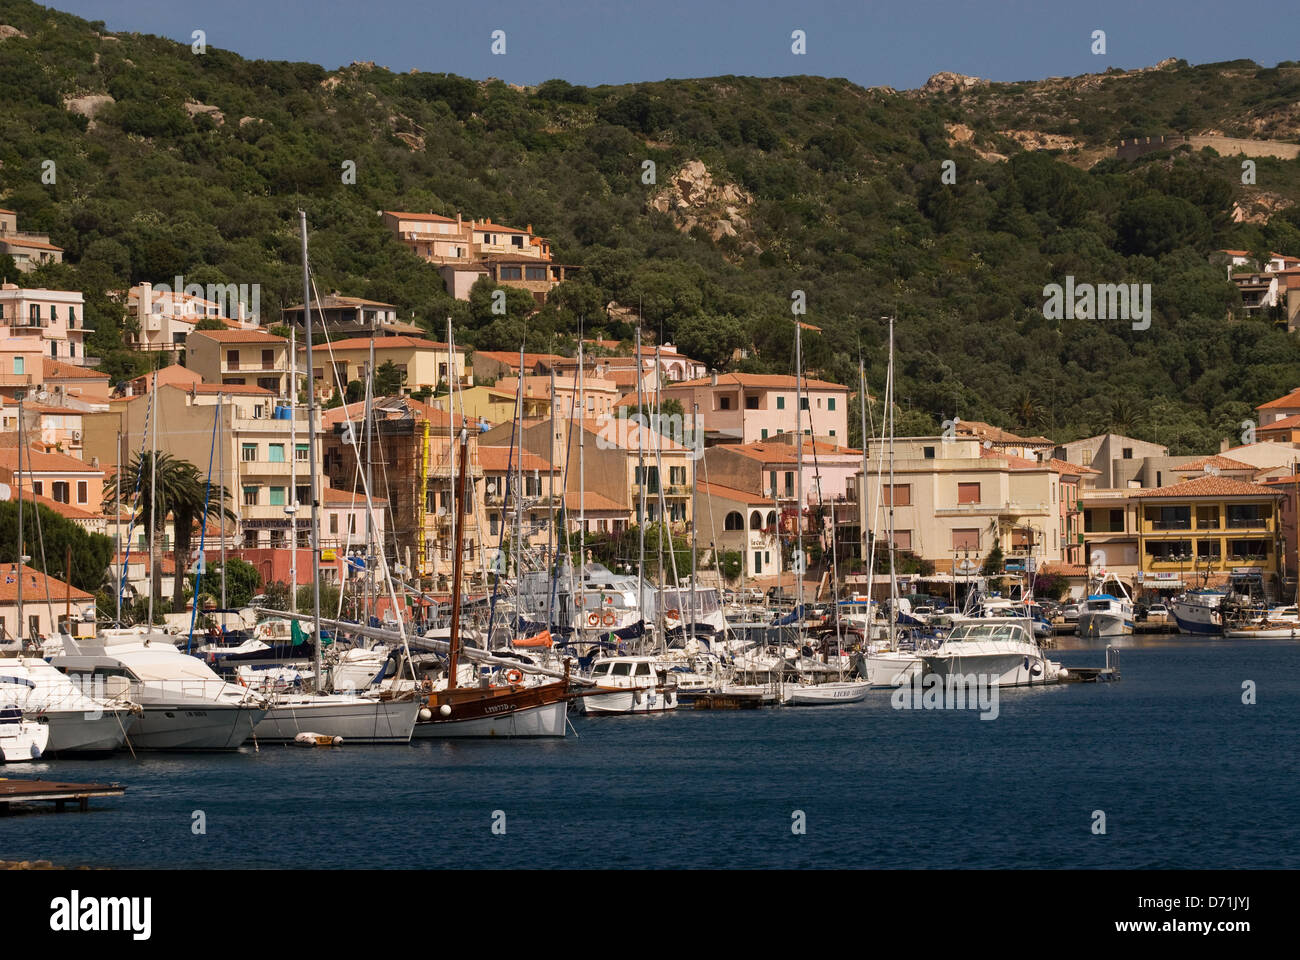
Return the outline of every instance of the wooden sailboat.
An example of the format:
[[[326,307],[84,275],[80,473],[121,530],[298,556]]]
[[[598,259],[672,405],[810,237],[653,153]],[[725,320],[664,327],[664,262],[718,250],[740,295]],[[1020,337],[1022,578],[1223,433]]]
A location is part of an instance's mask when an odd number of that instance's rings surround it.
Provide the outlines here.
[[[567,707],[570,697],[566,663],[566,678],[555,682],[526,685],[521,682],[508,682],[504,685],[481,684],[463,688],[458,682],[461,641],[460,628],[464,529],[466,514],[463,506],[468,456],[468,434],[462,426],[456,488],[452,501],[454,541],[451,623],[446,686],[442,689],[421,691],[425,706],[415,727],[414,738],[502,737],[564,737],[567,730]]]

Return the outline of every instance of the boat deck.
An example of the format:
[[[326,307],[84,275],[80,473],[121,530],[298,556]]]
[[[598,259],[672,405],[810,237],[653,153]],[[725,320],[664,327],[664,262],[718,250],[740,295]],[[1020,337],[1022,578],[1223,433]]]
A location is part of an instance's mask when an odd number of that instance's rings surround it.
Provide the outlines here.
[[[10,779],[0,778],[0,817],[9,814],[15,804],[42,802],[53,802],[57,813],[65,810],[68,803],[75,801],[83,813],[89,809],[89,800],[94,797],[107,797],[124,795],[126,788],[120,784],[68,783],[31,779]]]

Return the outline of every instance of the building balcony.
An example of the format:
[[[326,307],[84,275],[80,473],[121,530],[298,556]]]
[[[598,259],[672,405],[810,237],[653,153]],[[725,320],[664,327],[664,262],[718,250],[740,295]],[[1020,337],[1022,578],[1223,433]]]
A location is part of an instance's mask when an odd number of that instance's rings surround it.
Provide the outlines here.
[[[1049,509],[1046,503],[1029,503],[1012,501],[999,504],[987,503],[971,503],[935,508],[934,513],[935,517],[984,516],[1011,517],[1036,516],[1049,516]]]

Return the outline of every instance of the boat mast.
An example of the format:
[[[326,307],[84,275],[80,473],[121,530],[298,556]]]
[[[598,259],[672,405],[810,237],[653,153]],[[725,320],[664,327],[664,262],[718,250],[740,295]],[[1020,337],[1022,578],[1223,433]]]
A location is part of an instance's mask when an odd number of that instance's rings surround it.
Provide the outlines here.
[[[372,462],[374,457],[373,444],[373,410],[375,365],[375,319],[372,317],[365,394],[363,406],[366,484],[367,489],[373,490]],[[362,606],[363,618],[368,618],[377,601],[377,585],[374,579],[374,565],[371,561],[372,541],[376,539],[371,514],[367,510],[364,530],[363,555],[365,559],[364,592]]]
[[[644,442],[644,425],[646,420],[643,396],[643,388],[644,371],[641,358],[641,322],[639,313],[635,339],[637,382],[637,440],[638,460],[637,475],[639,490],[638,539],[638,562],[637,566],[638,588],[638,618],[644,625],[644,567],[646,507]],[[656,384],[658,374],[656,368]]]
[[[310,386],[307,399],[308,455],[308,466],[311,506],[310,542],[312,554],[312,594],[314,634],[314,674],[317,693],[322,691],[322,642],[320,612],[319,494],[316,466],[317,450],[313,353],[313,332],[311,312],[311,291],[309,275],[307,228],[305,211],[299,210],[300,224],[304,301],[305,358]]]
[[[218,437],[220,442],[218,451],[219,461],[219,475],[221,476],[222,500],[219,511],[219,519],[221,539],[220,547],[221,565],[221,626],[224,634],[227,602],[226,591],[226,547],[224,495],[228,489],[225,484],[224,453],[226,442],[225,434],[224,397],[223,392],[218,392],[218,420],[219,424]],[[296,594],[296,582],[291,590],[291,595]],[[234,494],[231,490],[230,495],[233,502]]]
[[[692,533],[691,556],[691,635],[694,636],[698,619],[698,613],[696,603],[696,579],[698,570],[697,555],[698,525],[698,491],[697,486],[698,472],[692,469],[692,514],[691,523]],[[698,422],[698,403],[693,403],[693,424]],[[683,637],[683,644],[686,638],[684,630]],[[715,567],[717,558],[715,554]]]
[[[895,496],[894,447],[894,320],[892,316],[889,320],[889,355],[886,415],[888,419],[889,433],[889,503],[888,522],[889,546],[890,590],[889,643],[894,650],[898,614],[898,595],[895,558],[894,503]]]
[[[18,477],[18,562],[16,578],[17,635],[21,651],[26,632],[24,621],[23,586],[26,559],[23,554],[24,544],[23,513],[23,464],[22,459],[24,440],[24,422],[23,405],[25,392],[19,392],[18,397],[18,455],[17,459]],[[30,469],[30,455],[27,461]]]
[[[803,611],[804,575],[805,565],[802,515],[803,497],[802,470],[802,457],[803,451],[802,430],[801,325],[796,316],[795,344],[796,420],[795,442],[796,448],[796,544],[795,555],[797,636],[800,655],[802,655],[804,628],[806,618]]]
[[[522,465],[523,439],[523,415],[525,344],[521,339],[516,416],[516,425],[517,449],[511,452],[517,462],[515,537],[513,548],[515,563],[515,593],[516,601],[512,634],[517,640],[520,621],[519,601],[521,597],[523,537],[523,511],[522,500],[524,479]],[[510,480],[507,475],[506,481],[508,493]],[[503,509],[507,501],[503,499]],[[550,624],[548,619],[547,627],[549,631]]]
[[[457,489],[453,492],[452,517],[454,536],[452,602],[449,656],[448,668],[449,672],[447,690],[456,690],[457,682],[460,620],[461,616],[461,585],[464,514],[456,505],[463,500],[467,458],[467,430],[462,426],[460,438],[462,453],[457,480]]]
[[[290,494],[285,512],[290,516],[290,574],[289,607],[291,612],[297,613],[298,568],[297,563],[298,552],[297,521],[296,515],[298,504],[297,496],[296,441],[296,415],[295,396],[297,389],[296,362],[296,328],[290,325],[290,365],[289,409],[290,455]]]
[[[586,417],[584,367],[584,344],[582,338],[582,325],[580,321],[580,338],[578,346],[578,397],[579,409],[578,420],[579,452],[580,524],[580,545],[579,554],[580,568],[583,572],[579,580],[585,597],[586,534],[585,503],[586,496],[585,477],[585,421]]]
[[[155,541],[157,525],[156,469],[157,449],[157,423],[161,412],[157,402],[157,367],[155,366],[153,381],[151,403],[154,407],[151,438],[150,473],[150,507],[149,566],[150,572],[148,614],[148,625],[151,629],[154,621],[155,567]],[[174,576],[180,576],[180,570],[176,569]]]
[[[116,515],[115,526],[116,560],[115,558],[116,578],[115,627],[121,628],[122,575],[123,571],[122,556],[121,523],[121,488],[120,481],[122,466],[122,434],[120,428],[117,433],[117,468],[114,479],[115,488],[114,499],[114,507]],[[21,539],[21,518],[19,528]],[[20,487],[20,502],[21,500],[21,486]],[[21,472],[19,478],[21,484]]]
[[[859,386],[861,425],[862,469],[861,500],[859,507],[862,516],[861,543],[862,557],[867,566],[866,641],[872,641],[871,630],[874,617],[872,603],[872,592],[874,552],[871,548],[872,517],[869,507],[869,441],[867,419],[867,409],[868,399],[866,387],[864,363],[860,353],[859,360]]]

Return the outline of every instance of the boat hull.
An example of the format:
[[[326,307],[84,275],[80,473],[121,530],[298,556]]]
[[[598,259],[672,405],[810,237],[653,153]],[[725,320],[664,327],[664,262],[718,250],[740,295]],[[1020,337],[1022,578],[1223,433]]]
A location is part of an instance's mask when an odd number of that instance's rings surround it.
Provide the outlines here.
[[[128,732],[129,743],[135,748],[142,750],[235,750],[245,742],[268,711],[264,708],[235,704],[207,704],[200,705],[145,705],[142,714]]]
[[[582,713],[589,715],[608,715],[654,713],[668,712],[677,709],[676,689],[650,688],[629,688],[623,689],[601,688],[602,692],[583,696],[580,701]]]
[[[563,738],[566,734],[567,702],[562,700],[513,710],[496,715],[461,719],[435,720],[415,723],[413,735],[414,740],[457,738],[501,738],[546,737]]]
[[[49,741],[45,749],[45,754],[104,753],[115,751],[124,745],[130,728],[135,719],[130,713],[105,708],[98,717],[90,712],[75,710],[46,711],[43,715],[50,729]]]
[[[24,721],[20,723],[7,723],[4,730],[0,732],[0,761],[6,764],[20,762],[34,761],[41,758],[48,742],[49,734],[48,725],[31,721]]]
[[[921,659],[918,655],[899,653],[886,653],[866,656],[865,661],[867,676],[872,687],[895,687],[908,683],[921,670]]]
[[[794,706],[813,706],[860,702],[866,697],[871,687],[870,683],[863,681],[848,681],[819,684],[794,685],[787,703]]]
[[[414,699],[403,701],[327,697],[316,700],[308,698],[275,704],[254,729],[254,737],[260,742],[292,742],[299,733],[308,732],[334,737],[342,737],[343,743],[398,744],[410,742],[421,702]]]
[[[1044,685],[1059,682],[1059,667],[1040,655],[1013,652],[964,655],[942,653],[922,657],[925,674],[932,674],[946,681],[949,676],[981,676],[987,678],[990,684],[1001,688]]]
[[[1128,636],[1134,633],[1133,620],[1121,614],[1105,612],[1085,612],[1080,615],[1076,629],[1077,634],[1081,637],[1093,637],[1106,638]]]

